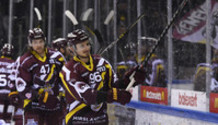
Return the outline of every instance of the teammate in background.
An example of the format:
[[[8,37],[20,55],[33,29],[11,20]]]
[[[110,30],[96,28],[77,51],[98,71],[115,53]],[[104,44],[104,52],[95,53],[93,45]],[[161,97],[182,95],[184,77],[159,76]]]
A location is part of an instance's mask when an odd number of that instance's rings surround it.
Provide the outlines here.
[[[158,57],[157,55],[153,53],[148,61],[147,65],[146,65],[145,69],[148,75],[148,77],[146,77],[145,84],[146,85],[160,87],[167,87],[166,81],[166,77],[165,73],[164,64],[163,60],[159,58]],[[153,38],[142,37],[141,40],[141,46],[139,47],[140,51],[141,58],[139,60],[139,56],[137,54],[136,56],[136,60],[138,63],[144,61],[146,59],[146,55],[150,52],[152,48],[155,44],[157,41],[157,39]]]
[[[127,60],[129,61],[122,61],[117,64],[117,73],[118,79],[122,79],[125,75],[126,72],[137,65],[135,61],[131,60]]]
[[[52,45],[52,46],[55,50],[59,51],[64,55],[67,60],[69,60],[73,55],[69,50],[68,44],[66,39],[64,38],[60,38],[53,40]]]
[[[198,64],[196,69],[193,82],[194,84],[194,90],[199,91],[204,91],[205,93],[206,89],[206,85],[207,81],[206,80],[206,76],[207,72],[208,72],[211,78],[210,91],[213,92],[218,93],[218,83],[217,85],[218,81],[218,49],[214,47],[213,48],[213,58],[211,62],[211,64],[206,63],[202,63]]]
[[[60,70],[65,62],[64,61],[65,59],[61,53],[52,49],[46,47],[46,39],[43,32],[40,28],[34,28],[29,31],[28,39],[29,51],[24,54],[18,61],[19,66],[18,70],[19,72],[18,76],[16,80],[16,87],[20,95],[24,102],[24,110],[25,124],[54,125],[61,125],[62,123],[63,114],[61,110],[61,104],[59,99],[60,79],[58,76]]]
[[[12,58],[12,57],[14,53],[14,49],[13,45],[12,45],[8,43],[5,43],[1,50],[0,67],[0,97],[1,95],[0,102],[0,119],[6,120],[4,121],[7,123],[13,122],[11,120],[15,121],[15,124],[18,125],[22,125],[22,111],[23,110],[19,109],[23,105],[20,105],[21,101],[19,98],[18,93],[17,95],[14,79],[15,81],[15,76],[13,73],[13,65],[15,61]],[[21,112],[17,112],[18,110],[21,111]]]
[[[53,48],[57,51],[61,52],[65,57],[68,61],[72,56],[73,58],[73,54],[69,51],[68,43],[66,39],[64,38],[58,38],[52,41],[52,48]],[[63,87],[61,85],[60,87],[60,91],[59,89],[60,93],[59,91],[59,96],[61,100],[61,106],[63,114],[66,114],[66,110],[67,104],[66,106],[65,92]],[[63,115],[63,122],[64,120],[64,116],[66,115]]]
[[[66,92],[66,99],[69,106],[69,111],[65,118],[66,124],[69,125],[77,125],[81,124],[86,125],[108,125],[108,117],[106,113],[107,107],[107,103],[117,102],[123,105],[129,102],[131,98],[131,94],[127,91],[123,90],[125,89],[129,83],[129,78],[128,80],[129,75],[134,71],[132,70],[126,75],[126,79],[122,80],[118,80],[111,66],[108,61],[101,57],[90,53],[91,49],[91,43],[88,35],[81,29],[78,29],[68,34],[68,41],[71,49],[74,53],[74,57],[64,66],[63,66],[62,70],[59,75],[61,78],[65,88]],[[134,77],[136,80],[134,86],[144,80],[144,77],[140,74],[144,72],[138,69]]]
[[[159,58],[158,57],[156,54],[152,54],[145,68],[145,69],[147,73],[148,77],[146,77],[145,84],[150,86],[163,87],[167,87],[166,81],[166,77],[165,73],[164,64],[163,60]],[[146,59],[146,55],[150,52],[152,48],[155,44],[157,41],[157,39],[153,38],[142,37],[141,40],[141,46],[139,47],[140,51],[141,58],[139,60],[139,56],[137,54],[136,56],[136,60],[138,63],[144,61]]]
[[[143,80],[143,85],[153,86],[160,87],[165,87],[167,86],[166,81],[166,77],[164,68],[164,64],[163,60],[158,58],[156,54],[152,54],[146,66],[144,69],[146,72],[146,74],[144,74],[146,78],[144,82]],[[138,56],[138,54],[135,54],[135,60],[130,59],[124,63],[119,63],[118,66],[118,71],[120,70],[119,67],[126,67],[126,69],[128,69],[132,67],[132,65],[143,62],[146,58],[146,56],[151,50],[151,49],[155,44],[155,43],[157,40],[153,38],[142,37],[141,40],[141,44],[140,48],[139,46],[140,52]],[[132,49],[133,49],[137,46],[133,45],[127,45]],[[141,58],[139,60],[139,55],[140,55]],[[134,53],[138,53],[138,50],[137,52]],[[121,74],[123,73],[118,73]],[[137,50],[136,48],[135,50]]]

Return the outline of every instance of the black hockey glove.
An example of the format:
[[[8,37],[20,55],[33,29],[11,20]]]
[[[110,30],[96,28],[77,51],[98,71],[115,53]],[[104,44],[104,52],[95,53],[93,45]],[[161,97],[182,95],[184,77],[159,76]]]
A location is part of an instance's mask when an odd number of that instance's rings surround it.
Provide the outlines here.
[[[124,105],[130,102],[132,95],[130,94],[131,93],[122,89],[113,88],[107,92],[107,102],[111,103],[113,102],[117,102],[122,104],[123,105]]]
[[[49,109],[53,109],[57,107],[59,105],[56,105],[60,102],[58,98],[57,97],[57,96],[49,94],[49,92],[43,92],[40,96],[39,94],[39,99],[38,100],[40,105],[44,105],[45,107]]]
[[[125,83],[127,87],[130,82],[130,77],[134,71],[136,71],[134,76],[133,77],[135,80],[135,84],[134,82],[133,87],[139,85],[139,84],[143,84],[147,75],[147,72],[143,69],[138,69],[138,66],[135,67],[131,69],[127,72],[125,73],[124,78],[124,85]]]

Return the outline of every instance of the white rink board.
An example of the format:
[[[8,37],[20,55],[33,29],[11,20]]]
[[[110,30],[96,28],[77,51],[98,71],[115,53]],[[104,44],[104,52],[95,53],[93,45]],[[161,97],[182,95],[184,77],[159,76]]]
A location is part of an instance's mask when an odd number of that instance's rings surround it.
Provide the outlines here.
[[[182,108],[187,109],[202,111],[207,111],[206,102],[206,93],[204,92],[200,92],[189,90],[176,89],[172,89],[171,92],[171,106],[174,107]]]
[[[131,102],[132,101],[138,101],[139,95],[138,97],[139,93],[139,88],[140,87],[136,86],[132,88],[131,87],[130,91],[132,94]]]
[[[144,110],[136,109],[135,125],[217,125],[217,123],[208,122],[194,119],[183,118],[181,117],[177,117],[170,115],[163,114],[154,112],[152,112]]]

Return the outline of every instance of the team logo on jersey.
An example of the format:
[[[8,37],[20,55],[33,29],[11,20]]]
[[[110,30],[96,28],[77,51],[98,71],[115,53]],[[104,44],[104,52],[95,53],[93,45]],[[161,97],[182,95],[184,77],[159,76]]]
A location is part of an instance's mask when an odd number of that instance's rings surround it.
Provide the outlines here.
[[[104,66],[100,66],[96,68],[98,69],[95,71],[102,72],[106,71],[106,67]]]
[[[76,81],[74,86],[72,83],[72,87],[73,86],[76,88],[77,92],[82,93],[84,93],[88,88],[89,90],[90,86],[83,82],[78,81],[77,83]],[[81,96],[80,93],[79,95]]]
[[[18,91],[18,92],[22,92],[25,88],[26,87],[26,83],[22,78],[18,77],[16,80],[16,87]]]

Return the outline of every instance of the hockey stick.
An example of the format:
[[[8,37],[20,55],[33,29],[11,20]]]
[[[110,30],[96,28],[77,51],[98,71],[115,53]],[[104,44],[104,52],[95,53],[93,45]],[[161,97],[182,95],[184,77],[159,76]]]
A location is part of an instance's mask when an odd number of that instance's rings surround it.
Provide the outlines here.
[[[104,22],[105,26],[106,24],[107,26],[112,19],[114,15],[114,10],[111,10],[107,17],[106,18]]]
[[[97,54],[98,53],[100,49],[104,46],[104,42],[103,44],[104,41],[102,36],[99,30],[97,29],[92,30],[84,23],[87,22],[88,22],[93,15],[93,8],[91,8],[87,9],[83,14],[82,13],[81,20],[83,23],[82,23],[89,32],[94,36],[96,36],[97,39],[100,45],[101,46],[99,50],[97,50]]]
[[[66,16],[70,19],[73,24],[74,25],[78,25],[78,22],[74,15],[68,10],[66,10],[65,13]]]
[[[38,8],[36,7],[34,7],[34,11],[36,14],[38,21],[37,28],[40,28],[41,27],[42,17],[42,16]],[[25,45],[23,48],[22,52],[21,50],[21,55],[25,53],[24,52],[28,49],[28,45]]]
[[[35,6],[34,10],[37,16],[38,22],[38,27],[37,25],[38,29],[40,26],[41,20],[42,22],[42,17],[40,12],[38,8],[36,7]]]
[[[74,15],[73,15],[71,11],[67,10],[66,9],[65,14],[69,19],[70,19],[73,24],[74,25],[78,25],[79,24],[77,20]],[[93,9],[91,8],[90,8],[83,14],[82,19],[83,22],[88,20],[88,16],[91,14]],[[91,30],[89,27],[84,24],[83,24],[88,31],[93,35],[95,35],[95,31]]]
[[[149,60],[151,56],[154,52],[160,43],[164,38],[164,37],[167,33],[169,29],[175,21],[175,20],[178,16],[183,10],[185,6],[188,2],[190,0],[183,0],[183,1],[180,5],[178,9],[175,13],[170,21],[170,22],[165,28],[158,39],[157,40],[156,44],[152,47],[151,51],[147,54],[146,59],[142,62],[141,67],[146,66],[148,61]]]
[[[97,54],[99,54],[107,44],[107,42],[103,40],[103,38],[100,32],[99,31],[95,31],[96,36],[99,41],[100,41],[101,47],[97,52]],[[114,14],[114,10],[111,10],[107,16],[106,17],[104,21],[104,25],[107,26],[108,26],[108,25],[111,21],[113,18]]]
[[[90,8],[86,10],[82,15],[81,21],[85,22],[89,20],[90,15],[93,15],[93,10],[94,9]]]
[[[149,60],[151,56],[154,52],[160,43],[160,41],[162,41],[164,37],[167,33],[169,29],[175,21],[175,20],[178,16],[183,10],[188,1],[189,0],[183,0],[179,7],[175,13],[170,21],[170,22],[165,28],[158,39],[156,43],[152,48],[150,52],[147,54],[146,58],[142,63],[139,67],[138,65],[138,70],[142,68],[142,67],[147,65],[148,61]],[[137,71],[134,71],[129,78],[130,78],[130,82],[126,89],[127,90],[129,90],[133,85],[135,81],[134,77],[133,77],[136,72]]]
[[[103,38],[100,32],[98,31],[100,30],[95,29],[94,32],[96,37],[99,42],[101,47],[100,48],[97,52],[97,54],[100,52],[105,45]]]
[[[100,51],[100,55],[101,55],[107,51],[109,50],[107,49],[111,49],[117,42],[121,41],[122,37],[123,39],[125,35],[126,36],[129,32],[130,31],[131,31],[134,26],[138,23],[140,19],[144,17],[146,14],[147,13],[144,13],[140,15],[133,24],[130,25],[125,32],[120,35],[117,40],[114,41],[110,44],[101,52]]]
[[[83,23],[83,24],[88,31],[94,36],[96,36],[97,39],[100,44],[101,45],[102,45],[103,39],[103,38],[98,30],[96,28],[94,31],[86,25]],[[78,22],[74,15],[70,12],[72,11],[67,10],[66,9],[65,14],[71,21],[74,25],[78,25]],[[90,8],[84,12],[82,18],[82,22],[84,22],[88,21],[88,17],[92,14],[93,10],[94,9]]]

